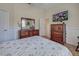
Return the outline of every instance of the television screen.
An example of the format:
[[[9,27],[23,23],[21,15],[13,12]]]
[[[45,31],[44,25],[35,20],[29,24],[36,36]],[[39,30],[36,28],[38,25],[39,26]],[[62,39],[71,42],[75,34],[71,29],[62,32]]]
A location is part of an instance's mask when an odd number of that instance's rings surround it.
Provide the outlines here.
[[[59,21],[69,20],[68,19],[68,11],[64,11],[53,15],[53,20],[54,22]]]

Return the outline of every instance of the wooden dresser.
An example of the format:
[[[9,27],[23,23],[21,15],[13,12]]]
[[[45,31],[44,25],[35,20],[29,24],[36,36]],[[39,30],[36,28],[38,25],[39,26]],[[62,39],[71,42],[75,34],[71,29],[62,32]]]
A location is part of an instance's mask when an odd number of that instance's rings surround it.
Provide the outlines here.
[[[32,36],[36,36],[37,35],[38,37],[39,33],[39,30],[19,30],[18,35],[19,35],[19,39],[24,38],[31,37]]]
[[[65,24],[51,24],[51,40],[55,41],[59,43],[64,44],[65,40]]]

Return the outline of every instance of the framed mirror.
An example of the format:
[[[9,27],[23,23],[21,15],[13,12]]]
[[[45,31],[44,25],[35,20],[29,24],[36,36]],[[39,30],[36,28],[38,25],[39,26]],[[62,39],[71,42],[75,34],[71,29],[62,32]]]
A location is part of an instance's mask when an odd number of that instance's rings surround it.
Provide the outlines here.
[[[35,19],[27,18],[21,17],[21,29],[31,30],[35,29]]]

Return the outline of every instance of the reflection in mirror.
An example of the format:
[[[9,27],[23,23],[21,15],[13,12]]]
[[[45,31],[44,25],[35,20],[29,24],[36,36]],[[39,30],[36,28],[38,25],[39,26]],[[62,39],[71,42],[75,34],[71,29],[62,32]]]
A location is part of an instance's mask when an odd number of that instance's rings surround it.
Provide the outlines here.
[[[22,25],[23,29],[25,26],[25,22],[26,21],[22,20]]]
[[[34,19],[26,18],[22,17],[21,20],[21,29],[25,29],[30,30],[35,29],[35,20]]]

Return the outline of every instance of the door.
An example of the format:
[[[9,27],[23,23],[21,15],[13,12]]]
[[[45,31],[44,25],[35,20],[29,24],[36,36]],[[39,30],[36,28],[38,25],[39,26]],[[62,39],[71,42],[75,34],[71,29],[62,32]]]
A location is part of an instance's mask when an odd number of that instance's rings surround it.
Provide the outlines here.
[[[42,18],[40,20],[40,34],[41,36],[45,36],[46,34],[45,29],[46,31],[46,27],[45,20],[46,19]]]
[[[4,11],[0,10],[0,42],[3,41],[9,40],[9,13],[6,11]]]

